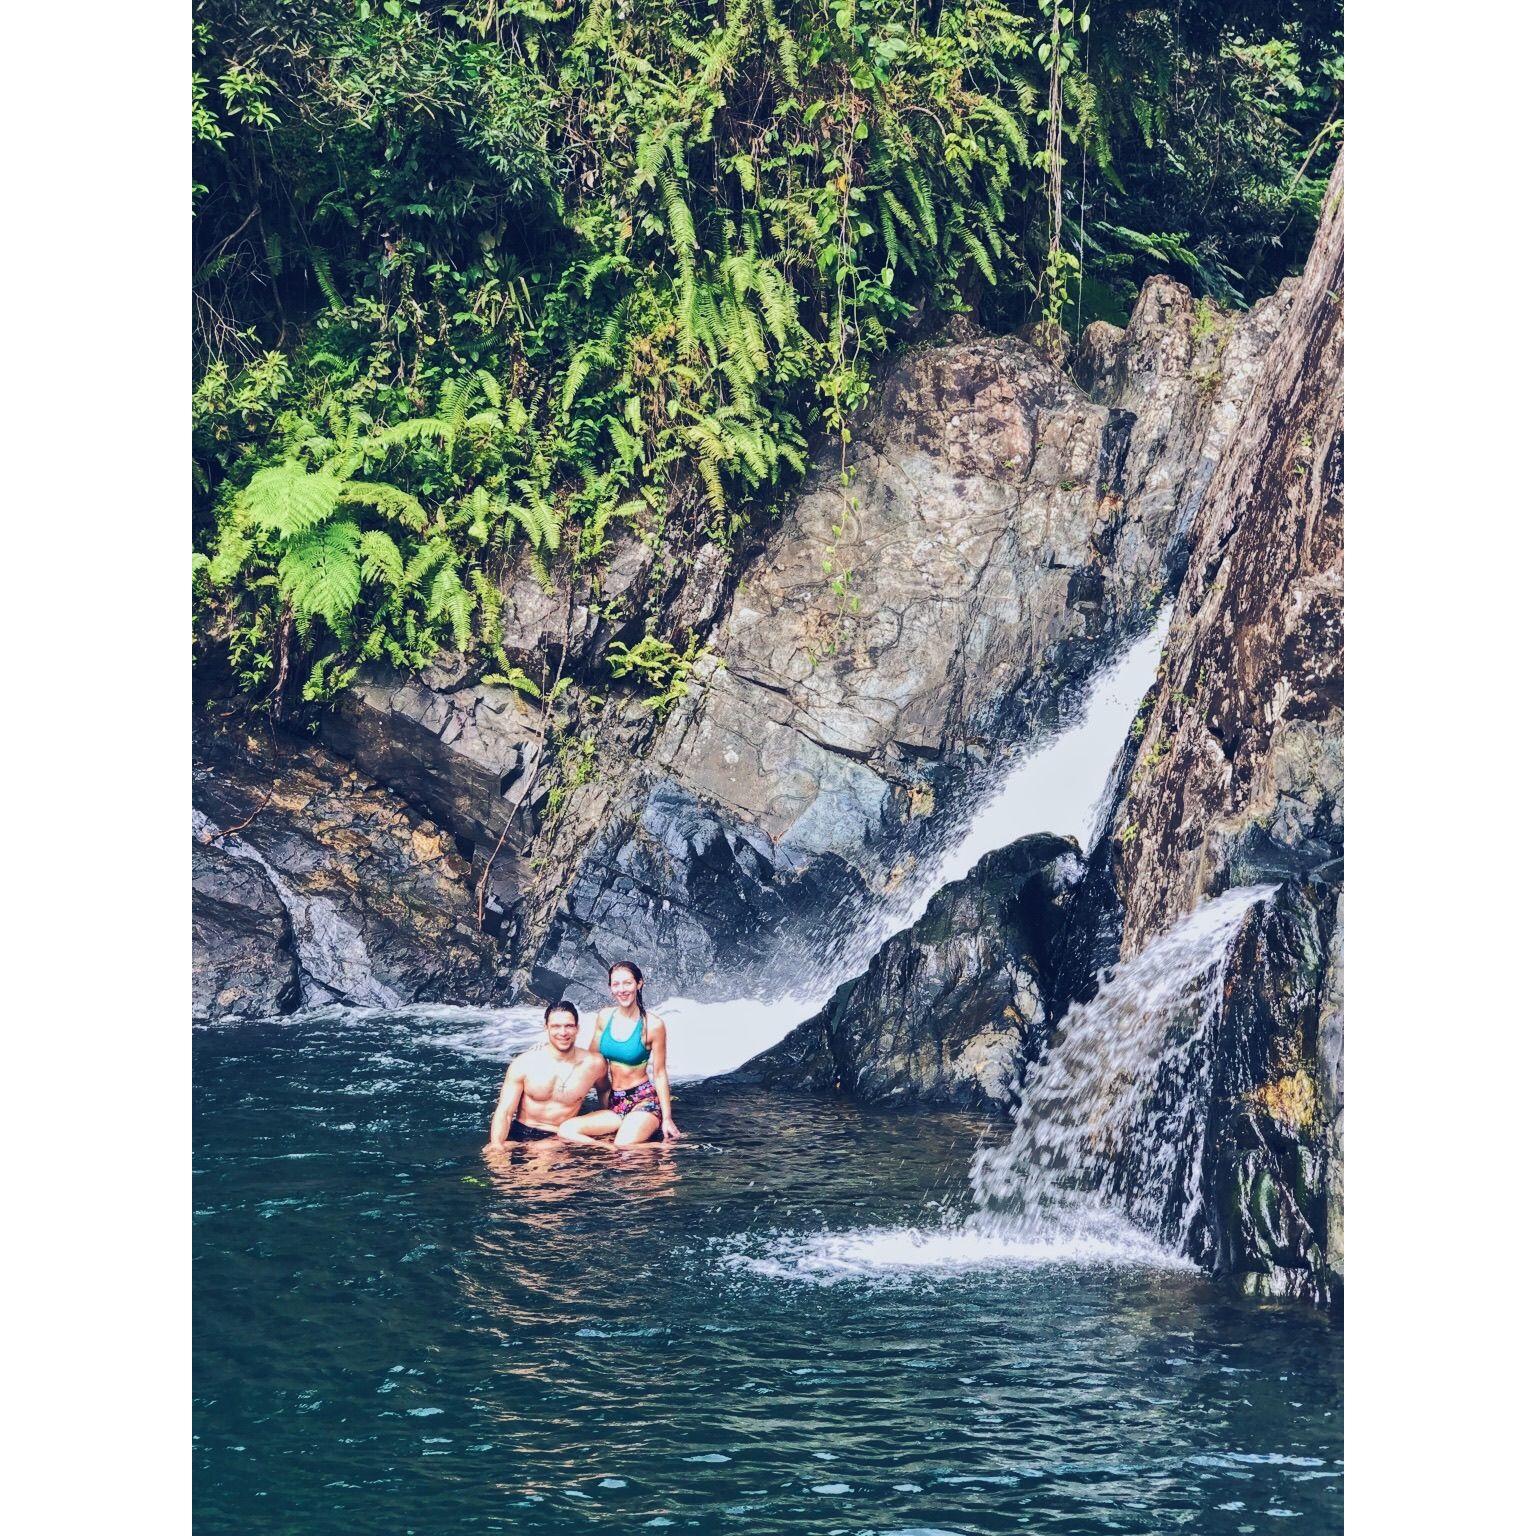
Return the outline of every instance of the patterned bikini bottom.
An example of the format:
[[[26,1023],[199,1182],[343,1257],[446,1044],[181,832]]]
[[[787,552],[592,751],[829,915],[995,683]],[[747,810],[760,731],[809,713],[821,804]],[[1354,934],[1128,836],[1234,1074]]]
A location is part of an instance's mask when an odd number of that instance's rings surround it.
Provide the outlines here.
[[[660,1118],[662,1111],[656,1088],[650,1080],[646,1080],[629,1089],[616,1089],[612,1092],[609,1108],[622,1118],[635,1111],[648,1112]]]

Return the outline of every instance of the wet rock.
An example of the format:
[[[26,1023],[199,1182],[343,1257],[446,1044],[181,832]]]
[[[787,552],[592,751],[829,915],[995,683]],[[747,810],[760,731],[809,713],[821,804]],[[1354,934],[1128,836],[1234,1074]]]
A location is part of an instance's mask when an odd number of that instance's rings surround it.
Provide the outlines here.
[[[369,779],[385,786],[450,835],[462,853],[476,860],[476,879],[496,849],[488,889],[500,912],[515,914],[527,876],[522,856],[536,830],[530,804],[544,747],[543,717],[539,707],[508,686],[480,684],[438,690],[380,667],[367,672],[319,721],[324,744],[347,759]]]
[[[197,1019],[273,1016],[291,1011],[301,999],[301,985],[286,911],[276,891],[259,867],[194,838],[192,848],[193,888],[193,1016]]]
[[[273,923],[272,900],[286,920],[285,935],[265,1000],[281,997],[280,1013],[302,1002],[342,1001],[378,1005],[399,1001],[438,1000],[484,1002],[501,1000],[495,941],[477,929],[469,864],[447,835],[318,746],[280,741],[274,744],[206,737],[199,740],[194,776],[194,807],[202,832],[202,862],[256,892],[266,889],[262,910]],[[208,926],[196,946],[196,966],[212,971],[227,948]],[[301,984],[297,995],[287,980],[296,969]],[[211,889],[205,895],[228,903],[225,892]]]
[[[1021,1066],[1038,1054],[1046,1018],[1047,959],[1062,929],[1072,881],[1081,869],[1075,842],[1037,834],[984,857],[970,875],[939,890],[917,923],[883,945],[864,974],[841,987],[820,1013],[731,1076],[736,1081],[839,1090],[865,1102],[922,1102],[972,1107],[1001,1107],[1011,1101]]]
[[[1240,319],[1209,318],[1179,285],[1162,279],[1150,285],[1122,337],[1103,401],[1092,400],[1021,340],[972,334],[912,350],[895,367],[845,453],[824,458],[763,553],[745,568],[692,689],[610,804],[536,959],[542,989],[602,970],[599,936],[613,949],[665,955],[668,988],[705,998],[767,981],[752,955],[824,943],[839,902],[880,889],[903,857],[919,852],[925,831],[914,805],[947,812],[993,751],[1052,724],[1061,701],[1119,639],[1147,624],[1170,583],[1170,558],[1289,299],[1281,294]],[[696,844],[734,867],[729,893],[676,850]],[[660,825],[670,813],[680,818],[677,837]]]
[[[1095,889],[1100,933],[1118,929],[1121,954],[1128,958],[1203,900],[1229,887],[1279,881],[1285,889],[1254,923],[1230,969],[1215,1066],[1218,1087],[1204,1173],[1211,1215],[1200,1256],[1253,1291],[1327,1300],[1337,1295],[1342,1277],[1343,1050],[1341,889],[1343,874],[1343,160],[1331,183],[1311,257],[1189,530],[1189,559],[1159,677],[1140,717]]]
[[[1115,881],[1125,911],[1124,948],[1130,954],[1208,894],[1253,879],[1314,875],[1333,866],[1328,878],[1339,879],[1343,832],[1343,588],[1342,171],[1336,173],[1314,251],[1192,530],[1190,563],[1125,793],[1114,821],[1117,846]]]
[[[1342,1081],[1330,1066],[1324,1039],[1339,1045],[1332,968],[1337,956],[1337,891],[1322,885],[1294,882],[1253,912],[1233,947],[1213,1042],[1212,1094],[1204,1157],[1205,1212],[1193,1235],[1193,1254],[1217,1273],[1233,1276],[1251,1294],[1295,1297],[1325,1304],[1340,1299],[1343,1267],[1341,1210],[1336,1212],[1342,1179]]]

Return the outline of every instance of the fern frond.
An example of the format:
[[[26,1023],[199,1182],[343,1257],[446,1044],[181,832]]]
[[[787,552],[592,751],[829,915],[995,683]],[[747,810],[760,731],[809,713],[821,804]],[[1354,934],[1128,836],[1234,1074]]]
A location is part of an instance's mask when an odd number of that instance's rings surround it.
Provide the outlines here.
[[[445,381],[440,392],[437,420],[441,422],[444,442],[450,445],[460,434],[468,414],[468,409],[476,379],[472,378]]]
[[[347,518],[339,518],[302,532],[288,543],[278,566],[279,590],[291,605],[296,620],[302,628],[317,617],[340,639],[345,633],[348,619],[360,596],[362,577],[358,554],[361,533],[356,523]]]
[[[647,187],[654,186],[659,172],[667,156],[666,136],[664,132],[642,136],[637,144],[635,156],[636,172],[631,184],[631,194],[636,194]]]
[[[238,514],[257,526],[288,539],[324,522],[336,510],[341,483],[324,471],[309,471],[296,462],[286,461],[258,471],[240,494],[236,504]]]
[[[453,566],[445,564],[438,570],[431,587],[427,605],[427,615],[430,621],[448,617],[455,643],[460,650],[468,649],[472,635],[473,600]]]
[[[510,518],[524,533],[538,554],[551,553],[558,548],[560,535],[560,521],[558,513],[537,492],[530,482],[524,481],[519,484],[527,499],[510,507]]]
[[[977,267],[990,285],[997,286],[997,277],[990,256],[984,244],[969,228],[961,227],[956,230],[957,237],[970,253]]]
[[[693,218],[674,170],[664,170],[659,177],[658,187],[672,247],[677,263],[683,289],[684,312],[691,314],[694,300],[695,266],[693,253],[697,246],[697,237]]]
[[[381,430],[363,447],[370,458],[393,448],[418,446],[434,440],[446,447],[451,445],[452,435],[447,423],[437,417],[421,417],[408,419]]]
[[[229,519],[220,529],[216,546],[207,568],[208,581],[216,587],[224,587],[235,579],[243,568],[254,546],[238,519]]]
[[[317,284],[331,309],[340,311],[344,306],[343,301],[335,285],[329,260],[323,253],[311,250],[311,262]]]
[[[500,642],[500,621],[502,605],[501,593],[479,567],[472,567],[470,571],[470,583],[479,611],[478,637],[485,646],[497,646]]]
[[[456,557],[453,547],[444,537],[436,536],[419,547],[408,563],[402,578],[402,586],[411,590],[419,590],[429,575],[445,562],[453,562]]]
[[[902,175],[913,201],[914,208],[921,225],[922,237],[931,248],[938,245],[938,225],[933,200],[925,180],[911,164],[902,166]]]
[[[428,514],[417,498],[387,483],[350,481],[342,484],[338,491],[338,501],[343,504],[369,507],[389,519],[418,532],[424,532],[428,522]]]
[[[757,266],[754,285],[769,331],[781,347],[787,345],[789,335],[798,325],[797,303],[793,289],[771,263],[762,260]]]
[[[399,548],[388,534],[379,530],[367,530],[362,533],[358,545],[362,574],[365,581],[382,583],[394,590],[399,590],[404,580],[404,563]]]
[[[972,113],[995,126],[1016,163],[1021,166],[1027,166],[1030,162],[1030,153],[1027,137],[1020,123],[1001,103],[989,98],[982,98],[973,102],[971,106]]]
[[[483,677],[482,682],[491,685],[507,686],[536,700],[542,699],[542,694],[538,686],[521,668],[514,666],[506,666],[501,670]],[[568,682],[568,678],[561,680]]]

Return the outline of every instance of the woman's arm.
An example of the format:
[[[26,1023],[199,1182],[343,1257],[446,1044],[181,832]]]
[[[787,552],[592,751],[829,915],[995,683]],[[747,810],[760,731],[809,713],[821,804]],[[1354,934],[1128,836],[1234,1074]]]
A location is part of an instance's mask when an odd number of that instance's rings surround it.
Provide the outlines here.
[[[491,1121],[489,1141],[484,1151],[500,1150],[507,1145],[511,1126],[523,1092],[523,1078],[518,1061],[514,1061],[507,1069],[498,1102]]]
[[[678,1139],[682,1134],[672,1117],[670,1086],[666,1060],[666,1027],[664,1021],[652,1015],[650,1019],[650,1040],[651,1058],[649,1066],[649,1075],[656,1089],[662,1113],[662,1140]]]

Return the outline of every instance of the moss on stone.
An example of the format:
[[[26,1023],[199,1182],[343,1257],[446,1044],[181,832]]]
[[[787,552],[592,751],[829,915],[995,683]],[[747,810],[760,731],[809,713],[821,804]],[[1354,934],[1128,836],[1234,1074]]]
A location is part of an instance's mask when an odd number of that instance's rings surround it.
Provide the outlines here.
[[[1249,1097],[1254,1106],[1294,1134],[1302,1134],[1312,1129],[1316,1122],[1321,1097],[1312,1074],[1302,1067],[1292,1073],[1272,1079],[1253,1090]]]

